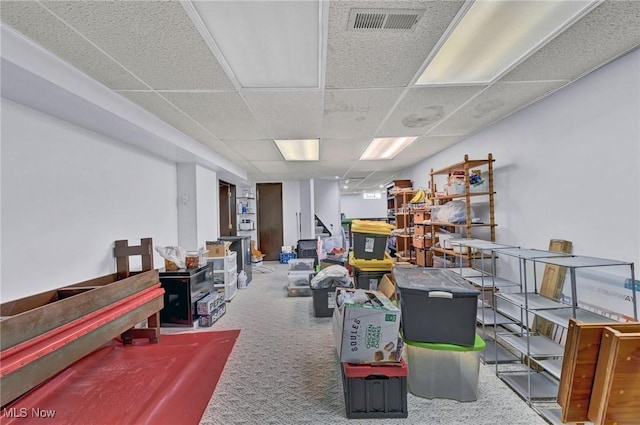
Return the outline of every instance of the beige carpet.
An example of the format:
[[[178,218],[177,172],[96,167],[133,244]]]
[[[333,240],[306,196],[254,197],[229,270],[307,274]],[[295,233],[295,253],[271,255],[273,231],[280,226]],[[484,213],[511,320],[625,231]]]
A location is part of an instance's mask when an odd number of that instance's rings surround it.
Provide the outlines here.
[[[481,366],[477,401],[465,403],[442,399],[429,400],[408,394],[408,419],[346,420],[341,376],[331,331],[331,318],[313,318],[311,297],[288,297],[285,289],[287,266],[276,263],[264,263],[266,267],[274,270],[270,273],[255,273],[248,289],[240,291],[227,306],[227,312],[211,330],[240,329],[241,333],[230,356],[210,402],[201,421],[202,425],[221,424],[333,424],[360,423],[419,424],[526,425],[547,424],[544,420],[500,380],[495,375],[493,366]]]

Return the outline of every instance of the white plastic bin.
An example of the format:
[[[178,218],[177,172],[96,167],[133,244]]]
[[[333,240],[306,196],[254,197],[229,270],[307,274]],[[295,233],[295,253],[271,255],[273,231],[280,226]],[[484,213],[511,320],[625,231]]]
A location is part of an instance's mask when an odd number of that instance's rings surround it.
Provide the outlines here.
[[[407,360],[409,372],[408,377],[408,388],[411,393],[417,396],[431,399],[436,398],[445,398],[464,402],[475,401],[477,397],[480,357],[480,351],[484,350],[486,346],[484,341],[476,334],[475,343],[473,347],[448,344],[425,343],[404,340],[407,353]]]

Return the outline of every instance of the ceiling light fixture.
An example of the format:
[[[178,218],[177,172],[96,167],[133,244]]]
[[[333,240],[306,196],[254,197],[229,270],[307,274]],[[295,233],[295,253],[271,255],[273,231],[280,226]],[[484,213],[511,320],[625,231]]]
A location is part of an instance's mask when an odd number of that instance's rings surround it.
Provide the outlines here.
[[[390,159],[394,157],[405,148],[418,138],[416,137],[400,137],[398,138],[377,138],[373,139],[359,159],[362,160],[371,160]]]
[[[580,1],[475,1],[449,35],[416,83],[418,85],[435,84],[488,83],[493,81],[506,71],[554,37],[602,0],[582,0]]]
[[[299,139],[295,140],[273,140],[283,156],[287,161],[319,161],[319,139]]]
[[[321,2],[309,0],[300,2],[222,1],[188,1],[184,6],[205,39],[214,45],[214,55],[219,51],[225,64],[243,88],[319,88],[320,51],[322,30],[321,25]]]

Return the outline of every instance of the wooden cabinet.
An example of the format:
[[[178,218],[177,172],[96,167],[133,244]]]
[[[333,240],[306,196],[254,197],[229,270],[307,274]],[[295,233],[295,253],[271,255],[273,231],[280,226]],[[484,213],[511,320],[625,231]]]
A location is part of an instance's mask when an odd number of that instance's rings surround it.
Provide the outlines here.
[[[439,233],[450,233],[453,237],[476,238],[495,242],[495,229],[497,225],[495,221],[494,208],[493,158],[490,152],[486,159],[470,159],[466,154],[463,161],[440,169],[431,169],[430,176],[430,192],[429,199],[434,206],[429,222],[431,235],[435,238]],[[448,257],[454,260],[462,261],[465,266],[472,266],[473,255],[470,250],[465,252],[459,249],[456,251],[448,246],[442,234],[439,246],[432,247],[434,255]],[[464,200],[464,214],[455,220],[441,220],[442,208],[437,212],[438,208],[451,202]],[[472,203],[476,213],[476,219],[472,213]]]

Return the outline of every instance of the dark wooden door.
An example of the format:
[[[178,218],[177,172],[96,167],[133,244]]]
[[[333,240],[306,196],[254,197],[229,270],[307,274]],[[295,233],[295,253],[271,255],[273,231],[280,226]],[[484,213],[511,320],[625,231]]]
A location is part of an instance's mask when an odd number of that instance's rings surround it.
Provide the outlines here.
[[[220,230],[220,236],[236,236],[237,234],[236,197],[236,189],[235,185],[220,181],[219,184],[219,208]]]
[[[261,183],[256,185],[257,205],[257,222],[259,249],[265,255],[264,260],[279,260],[279,256],[283,242],[283,220],[282,187],[282,183]]]

